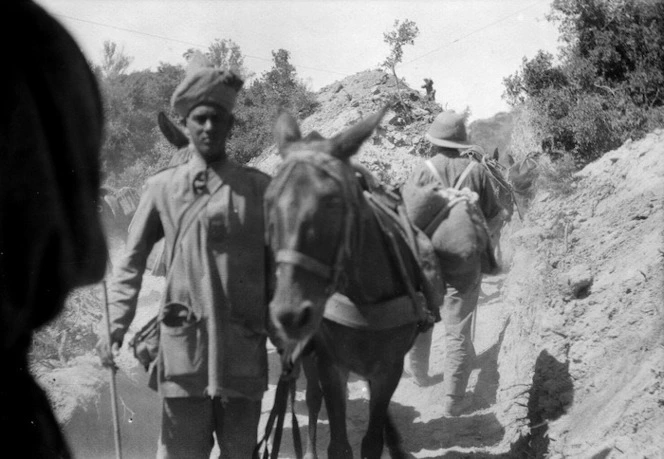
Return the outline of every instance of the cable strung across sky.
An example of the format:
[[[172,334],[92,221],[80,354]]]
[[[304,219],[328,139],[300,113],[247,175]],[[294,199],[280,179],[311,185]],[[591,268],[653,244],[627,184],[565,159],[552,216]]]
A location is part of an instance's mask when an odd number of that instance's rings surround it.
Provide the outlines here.
[[[60,14],[55,14],[56,17],[100,26],[122,31],[164,40],[177,43],[193,46],[200,49],[206,49],[208,45],[180,40],[160,35],[153,34],[105,23],[87,20]],[[437,52],[462,40],[470,36],[485,30],[517,15],[535,6],[539,2],[533,2],[527,6],[482,27],[473,30],[437,48],[432,50],[399,65],[405,66]],[[296,67],[322,72],[344,76],[349,76],[354,72],[343,72],[335,70],[318,68],[300,64]],[[268,58],[264,58],[244,53],[243,57],[268,62],[273,61]]]

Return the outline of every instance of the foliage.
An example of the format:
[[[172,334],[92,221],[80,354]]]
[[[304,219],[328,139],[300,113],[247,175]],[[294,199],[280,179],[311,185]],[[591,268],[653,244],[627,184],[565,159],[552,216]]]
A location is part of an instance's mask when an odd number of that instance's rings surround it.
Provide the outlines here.
[[[539,135],[543,151],[555,160],[567,152],[571,154],[578,167],[617,147],[626,140],[639,138],[654,128],[664,125],[664,9],[664,3],[639,0],[554,0],[548,20],[558,23],[563,45],[557,58],[542,51],[530,60],[524,58],[521,69],[504,80],[506,99],[512,106],[531,111],[533,124]]]
[[[104,97],[105,124],[105,140],[102,151],[102,162],[106,185],[115,188],[127,186],[140,188],[148,177],[167,165],[174,152],[157,127],[157,115],[161,110],[174,119],[178,118],[169,105],[171,96],[184,75],[184,66],[161,63],[156,71],[146,70],[129,72],[129,67],[133,59],[125,54],[115,43],[107,41],[104,45],[101,65],[93,66]],[[239,95],[235,110],[236,122],[228,143],[229,154],[239,162],[245,163],[272,143],[271,126],[279,109],[286,109],[301,119],[314,112],[318,105],[315,96],[298,77],[287,50],[281,49],[273,52],[273,67],[245,86]],[[230,39],[217,39],[209,46],[206,55],[215,66],[233,69],[247,81],[254,75],[244,64],[244,56],[239,46]],[[194,51],[190,49],[185,53],[185,57]]]
[[[533,155],[540,151],[540,143],[539,139],[541,138],[533,121],[532,111],[528,110],[522,105],[511,112],[512,116],[512,129],[510,135],[509,148],[509,152],[515,161],[519,161],[529,155]]]
[[[401,92],[400,81],[396,73],[396,68],[397,64],[401,63],[403,58],[403,47],[409,44],[414,45],[415,38],[419,35],[419,29],[414,21],[406,19],[402,22],[396,19],[393,25],[393,30],[383,33],[383,40],[390,48],[390,53],[380,65],[391,72],[394,77],[397,87],[397,94],[403,106],[404,104],[401,99]]]
[[[106,40],[103,44],[103,53],[101,66],[101,70],[106,78],[112,78],[126,73],[126,71],[133,60],[134,59],[124,54],[123,50],[118,48],[116,43]]]
[[[396,65],[402,62],[403,54],[403,47],[408,44],[414,45],[414,40],[419,34],[419,29],[414,21],[406,19],[402,22],[395,20],[392,30],[383,34],[383,40],[390,48],[390,53],[381,66],[392,72],[398,83],[396,73]]]
[[[239,45],[232,40],[223,38],[214,40],[209,46],[205,54],[209,61],[215,66],[222,69],[229,69],[235,72],[245,80],[251,79],[254,75],[244,64],[244,56]],[[194,48],[189,48],[183,56],[187,61],[194,51]]]
[[[469,124],[469,135],[471,143],[481,146],[487,154],[491,154],[497,147],[501,152],[507,150],[511,140],[511,133],[513,129],[513,114],[509,113],[499,113],[488,119],[476,120]]]
[[[290,53],[286,50],[281,49],[272,52],[273,60],[273,65],[270,70],[264,73],[241,92],[235,110],[236,124],[229,141],[229,154],[240,163],[244,163],[258,155],[272,143],[272,131],[271,127],[279,110],[286,110],[301,119],[306,117],[313,113],[318,106],[315,96],[297,76],[296,69],[290,62]]]
[[[147,70],[127,73],[132,58],[127,56],[114,43],[107,41],[104,45],[101,66],[94,67],[104,99],[105,127],[105,139],[101,156],[104,172],[107,177],[115,177],[120,186],[130,185],[117,177],[121,176],[123,171],[138,162],[153,162],[157,160],[153,147],[161,137],[156,127],[156,114],[160,111],[169,111],[171,95],[184,74],[183,67],[162,63],[155,72]]]

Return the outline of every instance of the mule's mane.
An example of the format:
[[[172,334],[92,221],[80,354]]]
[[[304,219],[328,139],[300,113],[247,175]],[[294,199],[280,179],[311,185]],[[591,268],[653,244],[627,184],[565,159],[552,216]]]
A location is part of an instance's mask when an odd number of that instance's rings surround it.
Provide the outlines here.
[[[312,141],[325,140],[325,139],[319,132],[314,130],[315,131],[310,132],[308,135],[303,138],[303,141],[308,142]]]

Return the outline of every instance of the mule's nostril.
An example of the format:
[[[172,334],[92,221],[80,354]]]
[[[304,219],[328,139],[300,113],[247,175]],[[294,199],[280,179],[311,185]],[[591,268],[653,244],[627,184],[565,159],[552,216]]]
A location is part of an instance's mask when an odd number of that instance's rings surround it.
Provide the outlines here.
[[[310,321],[312,316],[313,303],[309,301],[303,302],[299,316],[299,319],[297,324],[298,328],[302,329],[306,327]]]
[[[303,301],[299,309],[296,311],[292,311],[284,312],[279,315],[279,321],[286,332],[292,335],[296,336],[306,331],[309,326],[313,316],[313,303],[309,301]]]

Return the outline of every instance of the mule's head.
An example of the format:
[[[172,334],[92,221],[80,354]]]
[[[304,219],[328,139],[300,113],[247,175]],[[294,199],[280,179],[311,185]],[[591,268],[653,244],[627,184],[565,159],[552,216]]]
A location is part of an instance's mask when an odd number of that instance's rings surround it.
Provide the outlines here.
[[[510,168],[514,165],[514,160],[511,154],[505,151],[500,151],[496,147],[490,158],[496,166],[493,169],[497,175],[498,180],[494,180],[495,188],[499,203],[507,212],[507,219],[511,218],[514,208],[514,201],[508,176]]]
[[[530,193],[539,175],[539,168],[534,154],[531,153],[513,165],[509,171],[509,179],[517,193],[526,195]]]
[[[292,347],[305,342],[312,336],[321,322],[326,301],[336,288],[339,277],[343,275],[351,253],[358,243],[360,230],[359,207],[361,192],[349,162],[350,158],[370,135],[384,114],[384,110],[363,120],[328,140],[315,133],[303,138],[295,120],[285,112],[280,115],[275,125],[275,140],[283,160],[266,193],[266,225],[268,229],[268,241],[277,262],[277,279],[275,292],[269,307],[272,325],[281,341]]]

